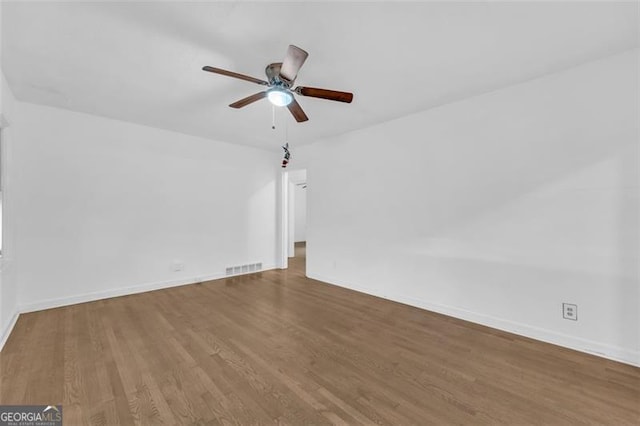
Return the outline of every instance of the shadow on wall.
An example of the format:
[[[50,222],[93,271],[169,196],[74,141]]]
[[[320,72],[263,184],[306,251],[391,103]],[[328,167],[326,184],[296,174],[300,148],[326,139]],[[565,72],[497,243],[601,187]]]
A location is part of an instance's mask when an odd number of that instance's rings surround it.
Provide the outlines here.
[[[309,275],[395,298],[408,296],[538,329],[638,352],[640,348],[638,324],[638,256],[639,251],[637,49],[533,81],[424,112],[339,137],[310,148],[310,170],[314,175],[314,197],[309,206],[313,214],[314,259],[308,266]],[[572,325],[561,317],[561,302],[578,303],[580,320]]]
[[[640,163],[640,145],[637,143],[630,147],[630,152],[624,152],[616,158],[616,169],[618,173],[618,182],[616,186],[624,189],[619,193],[617,209],[618,217],[614,219],[617,226],[617,240],[615,245],[619,251],[615,254],[615,258],[618,262],[614,269],[627,273],[630,279],[630,284],[626,287],[622,282],[616,286],[619,290],[616,294],[616,298],[610,301],[612,309],[618,313],[618,324],[628,324],[632,327],[636,326],[635,335],[638,340],[634,345],[638,353],[637,365],[640,365]],[[629,304],[631,302],[631,312],[616,308]],[[636,134],[636,141],[640,141],[640,135]],[[627,186],[630,182],[632,186]]]
[[[560,167],[555,167],[556,174],[523,185],[516,192],[514,182],[506,182],[508,191],[497,191],[492,187],[480,188],[474,199],[483,201],[453,218],[455,222],[436,229],[416,223],[415,217],[390,221],[379,211],[371,211],[380,232],[372,233],[369,220],[364,224],[357,221],[348,224],[349,233],[324,233],[323,239],[334,239],[334,257],[340,262],[338,268],[325,263],[325,269],[336,269],[342,282],[367,284],[363,290],[395,299],[399,296],[413,298],[417,301],[440,304],[474,312],[481,306],[495,318],[508,318],[515,323],[551,324],[554,331],[589,340],[591,335],[606,336],[612,346],[640,349],[638,274],[639,249],[637,236],[640,218],[637,181],[637,146],[628,144],[590,157],[592,163],[574,163],[560,173]],[[579,327],[562,319],[560,308],[562,301],[579,304]],[[430,202],[418,209],[426,218],[434,204]],[[417,206],[407,208],[415,215]],[[405,208],[397,208],[398,214],[404,214]]]

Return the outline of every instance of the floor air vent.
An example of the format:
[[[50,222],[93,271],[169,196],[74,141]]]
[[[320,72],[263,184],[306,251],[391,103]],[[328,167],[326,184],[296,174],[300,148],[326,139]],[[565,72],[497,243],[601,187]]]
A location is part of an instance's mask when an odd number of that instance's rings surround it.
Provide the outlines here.
[[[225,272],[226,276],[239,275],[244,274],[261,271],[262,269],[262,262],[257,262],[259,263],[254,263],[234,266],[226,267]]]

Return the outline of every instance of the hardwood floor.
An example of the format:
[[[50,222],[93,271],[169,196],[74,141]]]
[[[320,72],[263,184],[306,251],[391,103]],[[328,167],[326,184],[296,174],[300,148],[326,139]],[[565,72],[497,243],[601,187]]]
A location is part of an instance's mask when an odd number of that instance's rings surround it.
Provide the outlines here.
[[[139,294],[22,315],[0,356],[0,404],[62,404],[65,425],[202,424],[395,424],[590,424],[640,425],[640,369],[580,353],[304,278],[304,256],[294,258],[288,271],[274,271]]]

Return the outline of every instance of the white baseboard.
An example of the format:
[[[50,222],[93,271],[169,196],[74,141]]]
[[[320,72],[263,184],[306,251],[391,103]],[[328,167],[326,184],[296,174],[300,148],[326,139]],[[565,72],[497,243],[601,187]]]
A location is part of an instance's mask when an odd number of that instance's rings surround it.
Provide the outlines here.
[[[15,325],[19,316],[19,312],[18,311],[14,311],[9,322],[5,328],[1,330],[0,331],[0,352],[1,352],[5,344]]]
[[[554,331],[466,310],[451,306],[433,303],[415,298],[402,295],[395,295],[391,296],[366,288],[341,284],[329,278],[308,274],[309,278],[389,300],[401,303],[475,323],[530,338],[620,362],[640,367],[640,352],[605,344],[590,340],[568,335]]]
[[[529,325],[474,312],[446,305],[438,304],[411,297],[400,295],[384,295],[370,289],[354,286],[349,286],[336,282],[330,278],[309,274],[309,278],[401,303],[413,306],[505,331],[605,358],[640,367],[640,352],[584,339]],[[25,313],[122,296],[173,287],[226,278],[230,278],[222,273],[208,276],[186,279],[171,280],[126,287],[116,289],[60,298],[44,300],[20,305],[18,311],[14,312],[11,320],[0,336],[0,351],[9,337],[20,313]],[[269,265],[261,270],[265,271],[276,269],[276,265]]]
[[[205,276],[200,276],[189,278],[184,278],[137,285],[102,291],[87,293],[79,295],[65,297],[38,301],[19,305],[19,313],[25,313],[49,309],[110,298],[129,295],[162,289],[198,283],[202,282],[234,277],[242,275],[248,275],[249,273],[228,276],[222,273]],[[268,265],[259,271],[250,272],[253,273],[262,272],[275,269],[275,265]]]

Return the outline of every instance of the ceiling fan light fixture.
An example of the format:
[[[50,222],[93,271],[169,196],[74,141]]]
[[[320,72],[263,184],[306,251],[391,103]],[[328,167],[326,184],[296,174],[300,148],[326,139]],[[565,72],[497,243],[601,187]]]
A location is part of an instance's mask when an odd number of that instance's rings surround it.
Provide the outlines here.
[[[268,98],[271,103],[276,106],[286,106],[290,104],[293,100],[293,95],[287,91],[275,89],[269,91],[267,95]]]
[[[308,57],[308,53],[302,49],[293,45],[289,45],[284,61],[269,64],[265,69],[266,80],[261,79],[215,67],[205,66],[201,69],[205,71],[251,82],[263,86],[267,86],[267,89],[244,98],[230,104],[229,107],[239,109],[267,97],[273,106],[286,106],[298,124],[309,119],[302,108],[295,99],[294,93],[301,96],[351,103],[353,99],[353,93],[318,88],[297,86],[294,90],[293,85],[298,72]]]

